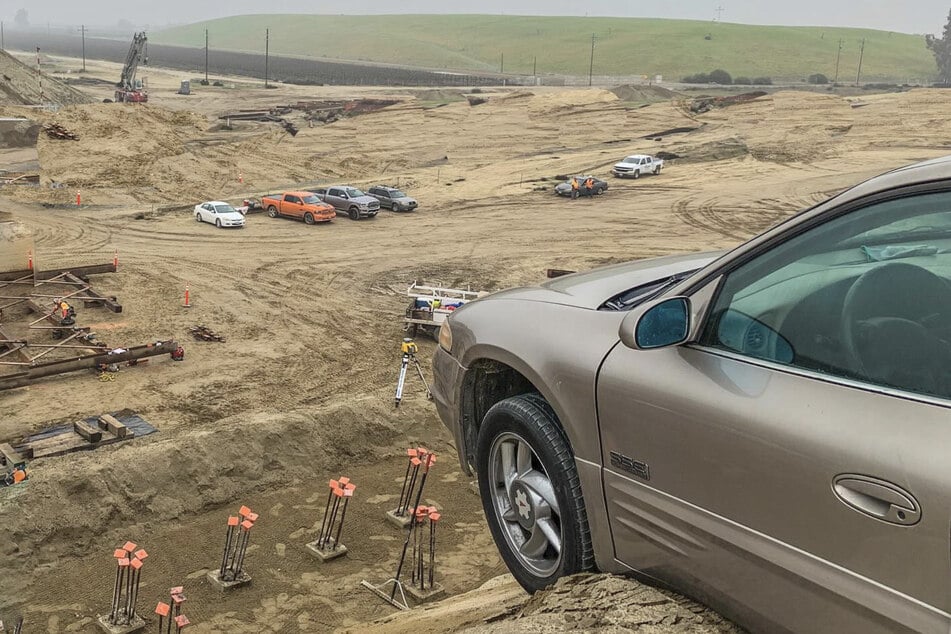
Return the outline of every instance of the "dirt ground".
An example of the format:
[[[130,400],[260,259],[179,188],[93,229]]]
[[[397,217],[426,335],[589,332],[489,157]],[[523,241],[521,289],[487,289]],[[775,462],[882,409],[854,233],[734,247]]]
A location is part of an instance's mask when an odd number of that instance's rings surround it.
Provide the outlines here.
[[[184,363],[161,358],[120,372],[112,383],[82,371],[0,394],[0,443],[56,423],[129,407],[160,430],[154,435],[97,451],[33,461],[28,483],[0,490],[0,618],[22,613],[30,631],[95,632],[95,616],[108,610],[114,577],[112,550],[130,538],[149,550],[138,609],[148,615],[170,586],[185,585],[194,632],[310,632],[358,625],[394,612],[358,585],[392,577],[403,537],[382,519],[399,494],[407,447],[424,444],[440,456],[424,497],[445,513],[439,548],[439,579],[451,595],[469,591],[505,572],[485,527],[478,498],[459,468],[450,437],[413,377],[403,407],[393,408],[406,287],[415,280],[487,290],[540,282],[546,268],[574,269],[677,252],[726,248],[854,182],[903,164],[944,154],[951,135],[947,92],[923,90],[853,99],[811,93],[779,92],[749,103],[694,116],[677,96],[643,108],[604,90],[487,90],[476,107],[449,94],[418,97],[412,90],[283,86],[268,91],[254,81],[223,77],[224,87],[195,86],[193,96],[175,95],[180,80],[198,76],[149,68],[149,105],[106,104],[119,67],[89,62],[82,88],[97,102],[48,112],[0,105],[0,114],[58,123],[80,136],[78,142],[39,137],[41,185],[0,188],[0,207],[32,232],[38,269],[107,262],[118,252],[119,272],[91,278],[97,291],[120,298],[122,314],[80,307],[77,323],[91,326],[113,347],[176,337],[187,348]],[[251,214],[244,230],[220,230],[194,221],[192,206],[207,199],[241,200],[244,196],[315,183],[398,184],[421,201],[419,211],[355,222],[343,217],[321,227]],[[384,110],[311,128],[295,113],[300,134],[291,138],[276,124],[242,123],[225,130],[217,116],[230,111],[321,99],[395,97],[401,102]],[[245,566],[254,579],[249,587],[223,595],[204,579],[221,558],[226,517],[244,503],[260,513]],[[342,539],[352,552],[343,560],[321,565],[303,550],[318,530],[329,478],[347,474],[358,486]],[[608,167],[628,153],[662,151],[678,155],[661,176],[621,182],[608,176]],[[556,175],[588,172],[609,179],[611,189],[602,197],[572,201],[551,195]],[[228,338],[225,343],[191,341],[188,327],[204,323]],[[420,339],[420,355],[426,374],[434,342]],[[76,60],[51,60],[61,77],[78,66]],[[193,307],[181,306],[187,283]]]

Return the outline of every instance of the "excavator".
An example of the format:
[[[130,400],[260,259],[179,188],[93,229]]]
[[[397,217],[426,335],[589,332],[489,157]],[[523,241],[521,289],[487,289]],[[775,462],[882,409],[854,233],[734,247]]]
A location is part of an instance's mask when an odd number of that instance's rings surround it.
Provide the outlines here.
[[[135,75],[140,63],[148,65],[147,48],[147,39],[145,31],[135,34],[123,68],[120,80],[116,85],[115,102],[144,103],[148,101],[147,91],[141,80],[136,80]]]

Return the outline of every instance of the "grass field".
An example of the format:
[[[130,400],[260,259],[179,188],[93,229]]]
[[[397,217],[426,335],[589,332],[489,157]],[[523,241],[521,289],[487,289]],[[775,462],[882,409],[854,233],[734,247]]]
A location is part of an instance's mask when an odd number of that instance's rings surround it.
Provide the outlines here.
[[[842,40],[839,80],[855,81],[862,39],[866,40],[861,80],[902,82],[931,80],[936,75],[936,65],[921,36],[865,29],[765,26],[663,19],[490,16],[486,15],[387,15],[381,16],[257,15],[225,18],[149,33],[150,41],[203,48],[205,28],[209,31],[210,49],[264,52],[266,27],[270,29],[270,53],[392,63],[443,69],[505,72],[519,74],[546,74],[588,75],[592,33],[596,38],[593,72],[597,75],[662,75],[668,80],[678,80],[685,75],[722,68],[735,76],[768,76],[783,80],[801,80],[814,72],[834,77],[838,42]]]

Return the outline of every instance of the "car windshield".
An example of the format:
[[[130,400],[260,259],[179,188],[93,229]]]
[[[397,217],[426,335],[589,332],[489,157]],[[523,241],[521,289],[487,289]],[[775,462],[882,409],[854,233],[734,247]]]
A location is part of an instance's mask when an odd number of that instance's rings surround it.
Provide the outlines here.
[[[314,195],[310,195],[303,198],[303,202],[306,204],[317,204],[321,202],[319,198]]]
[[[352,198],[364,196],[365,194],[361,190],[354,188],[348,188],[344,191],[346,191],[347,195]]]
[[[627,163],[639,163],[639,162],[641,158],[640,156],[630,156],[625,158],[622,162]]]
[[[217,213],[234,213],[236,210],[230,205],[215,205],[214,208]]]
[[[393,190],[387,193],[388,197],[393,198],[403,198],[407,197],[407,195],[401,191],[399,190]]]

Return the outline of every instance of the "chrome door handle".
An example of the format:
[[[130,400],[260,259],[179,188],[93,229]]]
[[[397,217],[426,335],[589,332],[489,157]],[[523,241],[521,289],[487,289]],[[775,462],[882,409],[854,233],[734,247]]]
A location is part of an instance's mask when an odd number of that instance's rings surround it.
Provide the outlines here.
[[[833,491],[839,500],[854,510],[882,521],[898,525],[909,526],[917,524],[921,517],[921,508],[917,501],[911,494],[890,482],[858,474],[841,474],[833,480]]]

